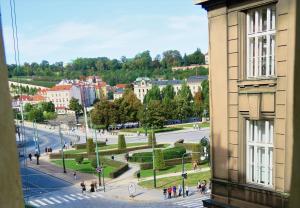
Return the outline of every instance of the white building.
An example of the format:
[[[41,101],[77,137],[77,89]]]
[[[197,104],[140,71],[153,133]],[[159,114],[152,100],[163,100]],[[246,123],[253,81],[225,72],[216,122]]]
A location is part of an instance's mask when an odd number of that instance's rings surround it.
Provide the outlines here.
[[[142,102],[143,102],[144,98],[147,93],[152,87],[152,86],[157,85],[159,88],[161,90],[168,85],[172,85],[176,94],[178,94],[179,89],[180,90],[183,83],[186,82],[190,89],[193,96],[198,92],[201,87],[201,85],[202,81],[207,80],[207,76],[192,76],[185,80],[150,80],[149,78],[145,77],[137,78],[135,82],[134,83],[134,92],[138,99]]]

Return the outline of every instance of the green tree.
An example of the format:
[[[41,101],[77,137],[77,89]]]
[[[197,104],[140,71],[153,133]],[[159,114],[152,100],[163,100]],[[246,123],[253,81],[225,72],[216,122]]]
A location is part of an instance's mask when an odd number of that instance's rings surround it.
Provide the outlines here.
[[[155,169],[160,170],[164,169],[166,166],[165,167],[164,155],[162,149],[155,149],[154,152],[154,165]]]
[[[155,132],[154,131],[150,131],[152,132],[148,134],[148,146],[152,146],[152,142],[155,147],[157,143],[156,144],[156,139]]]
[[[88,154],[92,154],[95,153],[95,145],[92,138],[89,138],[88,137],[87,142],[86,148],[88,149],[86,149]]]
[[[166,120],[173,119],[177,119],[176,112],[177,114],[177,111],[176,100],[168,98],[169,97],[164,97],[166,98],[163,98],[162,102],[162,106],[165,117]]]
[[[151,128],[149,127],[158,128],[162,128],[166,119],[165,118],[165,113],[163,108],[161,102],[157,100],[152,100],[154,101],[150,101],[148,105],[140,111],[139,117],[141,123],[144,128]]]
[[[146,103],[146,104],[150,102],[151,101],[157,100],[161,100],[161,95],[159,87],[156,85],[154,85],[147,93],[144,98],[144,103]]]
[[[162,65],[162,66],[166,68],[170,68],[174,66],[181,66],[181,65],[183,61],[182,57],[179,51],[175,50],[170,50],[163,52]]]
[[[184,83],[181,85],[181,89],[178,92],[178,97],[181,99],[186,101],[187,102],[191,102],[191,101],[193,98],[191,91],[189,87],[186,83]]]
[[[175,91],[173,86],[172,85],[168,85],[162,89],[162,96],[163,100],[165,98],[171,99],[174,99],[175,95]]]
[[[24,110],[25,112],[29,112],[33,109],[33,105],[29,103],[26,103],[24,106]]]
[[[208,114],[209,112],[209,82],[208,80],[204,80],[201,84],[202,89],[203,101],[203,110],[204,108],[207,112]]]
[[[75,160],[77,164],[81,164],[83,162],[84,158],[82,154],[78,154],[77,156],[76,154]]]
[[[118,135],[118,149],[121,150],[126,149],[126,143],[125,136],[123,134],[119,134],[121,135]]]
[[[194,98],[193,107],[194,114],[195,116],[200,118],[201,116],[202,118],[203,108],[203,101],[201,89],[200,87],[197,93],[196,91]]]
[[[36,107],[34,107],[28,112],[27,117],[29,121],[35,121],[39,123],[39,122],[43,122],[44,120],[43,112],[41,111],[42,110]]]
[[[45,111],[48,112],[55,112],[55,106],[51,101],[49,102],[42,102],[38,104],[42,111],[45,112]]]
[[[91,119],[94,125],[104,125],[106,130],[108,130],[109,125],[114,124],[116,112],[114,104],[111,102],[106,100],[102,100],[96,104],[91,112]]]
[[[74,111],[76,120],[76,124],[78,124],[78,119],[79,115],[81,112],[83,108],[81,104],[79,104],[79,100],[75,98],[72,97],[69,102],[69,109],[73,111]]]

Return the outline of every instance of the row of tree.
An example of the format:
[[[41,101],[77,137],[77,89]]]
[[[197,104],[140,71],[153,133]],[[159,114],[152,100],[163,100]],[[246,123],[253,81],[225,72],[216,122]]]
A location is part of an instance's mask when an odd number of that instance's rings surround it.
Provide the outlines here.
[[[201,87],[193,98],[189,85],[183,84],[177,94],[175,92],[173,86],[169,85],[163,88],[161,92],[158,86],[153,86],[148,92],[145,97],[143,105],[130,88],[126,89],[122,98],[114,100],[113,102],[106,100],[101,100],[94,105],[94,108],[91,113],[91,118],[94,125],[102,126],[107,129],[111,125],[139,121],[143,127],[148,128],[154,127],[155,128],[162,128],[167,120],[178,119],[182,121],[191,117],[197,117],[208,116],[203,114],[208,111],[209,104],[208,91],[208,81],[203,81]]]
[[[37,93],[38,89],[33,87],[25,86],[19,86],[12,83],[11,83],[10,87],[12,92],[21,94],[34,95]]]
[[[158,55],[154,58],[152,58],[149,51],[145,51],[138,54],[135,57],[131,58],[122,57],[120,60],[116,59],[110,59],[106,57],[90,58],[78,58],[71,62],[65,65],[63,62],[58,62],[51,64],[47,61],[42,61],[40,64],[36,63],[25,63],[21,66],[17,68],[15,64],[8,65],[9,75],[10,77],[23,76],[38,77],[38,79],[55,80],[62,78],[70,78],[68,79],[78,78],[83,75],[85,76],[90,75],[99,75],[110,84],[113,85],[117,83],[130,83],[140,76],[157,77],[163,77],[167,79],[174,77],[180,79],[187,76],[195,75],[196,71],[194,70],[183,72],[172,72],[171,67],[178,66],[185,66],[193,64],[204,64],[205,60],[204,55],[199,48],[196,51],[190,54],[185,54],[182,56],[178,50],[169,50],[162,53],[162,56]],[[200,74],[206,75],[208,71],[202,68],[198,69]]]
[[[33,105],[29,103],[26,103],[24,106],[24,118],[27,120],[31,121],[42,122],[46,120],[51,120],[56,118],[57,116],[57,114],[55,112],[55,107],[53,103],[51,102],[40,102],[40,103]],[[20,116],[19,112],[16,116],[20,117]]]

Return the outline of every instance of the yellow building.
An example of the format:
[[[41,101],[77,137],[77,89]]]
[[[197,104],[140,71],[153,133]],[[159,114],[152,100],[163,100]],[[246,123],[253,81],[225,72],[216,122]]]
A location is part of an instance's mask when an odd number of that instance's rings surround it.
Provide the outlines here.
[[[204,202],[206,207],[239,207],[256,208],[270,207],[279,208],[288,207],[291,186],[293,146],[294,142],[294,97],[296,93],[294,83],[296,48],[296,0],[242,0],[197,0],[195,1],[208,11],[209,26],[210,96],[212,172],[212,199]]]

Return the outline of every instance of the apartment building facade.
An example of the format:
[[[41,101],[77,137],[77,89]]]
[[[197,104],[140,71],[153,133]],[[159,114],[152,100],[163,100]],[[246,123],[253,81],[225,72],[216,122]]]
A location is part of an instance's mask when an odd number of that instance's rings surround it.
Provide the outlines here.
[[[205,201],[205,207],[256,207],[261,208],[270,207],[279,208],[288,207],[289,195],[291,183],[293,144],[293,101],[294,91],[293,87],[294,77],[293,58],[294,54],[295,26],[292,20],[295,18],[295,0],[238,0],[234,1],[224,0],[197,0],[196,4],[200,4],[208,11],[209,27],[210,97],[212,173],[212,199]]]
[[[206,76],[192,76],[184,80],[175,80],[177,79],[169,80],[151,80],[151,79],[147,77],[143,77],[137,78],[133,85],[134,87],[134,92],[138,99],[142,101],[143,103],[144,98],[149,90],[154,86],[158,86],[161,91],[162,91],[162,89],[168,85],[169,85],[173,86],[175,94],[177,94],[179,90],[180,90],[183,83],[186,83],[189,87],[193,96],[198,92],[201,87],[201,83],[209,77]]]

